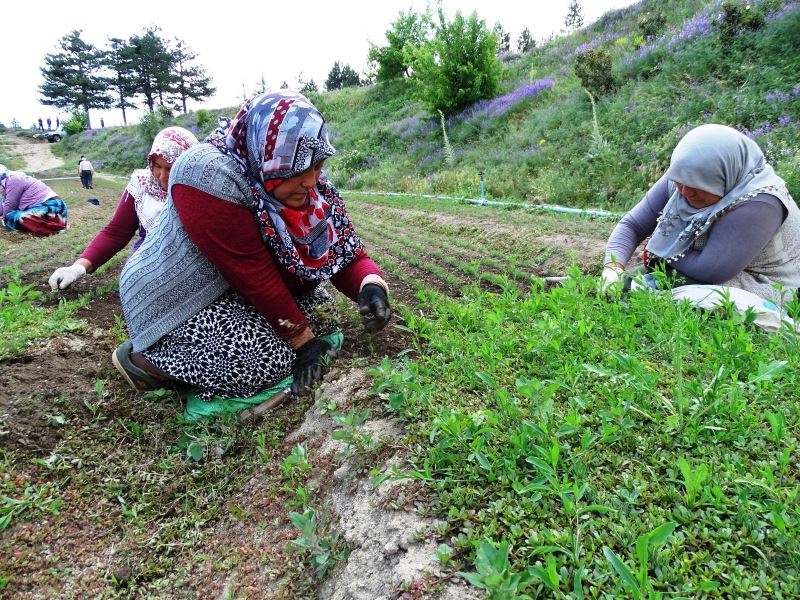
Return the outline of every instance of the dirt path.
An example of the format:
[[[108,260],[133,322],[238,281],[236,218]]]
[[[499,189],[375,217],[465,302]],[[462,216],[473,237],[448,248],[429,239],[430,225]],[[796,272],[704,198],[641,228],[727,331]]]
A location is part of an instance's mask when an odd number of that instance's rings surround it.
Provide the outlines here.
[[[65,164],[62,159],[53,155],[51,150],[51,146],[48,142],[21,136],[16,136],[5,134],[0,134],[0,145],[7,153],[17,155],[23,158],[25,162],[24,170],[29,173],[36,173],[61,167]]]

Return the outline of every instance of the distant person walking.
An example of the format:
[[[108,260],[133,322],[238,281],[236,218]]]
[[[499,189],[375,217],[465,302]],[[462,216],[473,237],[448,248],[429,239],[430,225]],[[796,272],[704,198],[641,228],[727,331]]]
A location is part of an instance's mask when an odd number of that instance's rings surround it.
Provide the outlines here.
[[[58,116],[56,119],[56,128],[58,128],[60,124],[60,120]]]
[[[83,156],[81,158],[78,168],[82,186],[86,189],[93,189],[93,183],[92,179],[93,175],[93,167],[90,161]]]
[[[101,128],[103,128],[105,127],[104,123],[104,120],[101,116],[100,121]]]
[[[48,130],[51,130],[52,126],[52,122],[50,117],[48,117],[46,121],[47,122],[47,126]]]
[[[38,118],[38,125],[40,130],[44,130],[44,128],[42,118]]]

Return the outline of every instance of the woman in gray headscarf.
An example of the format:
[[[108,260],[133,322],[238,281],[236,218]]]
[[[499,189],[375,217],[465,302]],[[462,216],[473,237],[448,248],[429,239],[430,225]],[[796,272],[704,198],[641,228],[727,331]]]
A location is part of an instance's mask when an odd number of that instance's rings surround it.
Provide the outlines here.
[[[644,254],[645,269],[649,271],[660,263],[676,276],[679,284],[717,284],[741,288],[779,304],[791,298],[800,286],[800,210],[788,191],[784,182],[766,162],[762,151],[754,141],[732,128],[715,124],[706,124],[693,129],[683,137],[674,150],[669,169],[638,204],[618,223],[607,242],[602,279],[603,288],[622,280],[625,266],[639,244],[650,235]]]

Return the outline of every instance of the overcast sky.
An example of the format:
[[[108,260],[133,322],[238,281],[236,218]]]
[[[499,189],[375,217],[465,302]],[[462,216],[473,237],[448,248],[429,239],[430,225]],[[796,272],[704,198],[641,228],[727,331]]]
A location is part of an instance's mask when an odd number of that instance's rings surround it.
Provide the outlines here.
[[[249,93],[259,87],[262,75],[268,87],[279,87],[284,80],[295,88],[299,73],[321,85],[336,60],[362,72],[366,67],[369,44],[386,45],[384,33],[402,10],[425,11],[426,0],[341,0],[284,2],[241,0],[220,3],[138,0],[123,3],[91,0],[68,3],[61,1],[11,0],[3,5],[3,31],[0,35],[0,56],[3,63],[3,82],[0,88],[0,122],[8,126],[14,117],[26,128],[38,118],[64,117],[55,107],[40,105],[38,88],[43,82],[40,70],[46,54],[59,52],[58,40],[74,29],[81,29],[83,41],[105,49],[108,37],[126,38],[151,26],[159,26],[164,38],[181,38],[198,56],[198,60],[212,77],[218,93],[201,104],[210,109],[239,105],[244,89]],[[527,26],[537,41],[561,30],[570,0],[442,0],[445,13],[451,17],[457,9],[467,14],[475,10],[490,28],[498,20],[511,35],[512,49],[521,30]],[[585,22],[590,23],[609,10],[630,5],[634,0],[581,0]],[[91,111],[93,126],[97,126],[102,115],[107,126],[122,124],[121,110]],[[136,112],[128,120],[138,121]]]

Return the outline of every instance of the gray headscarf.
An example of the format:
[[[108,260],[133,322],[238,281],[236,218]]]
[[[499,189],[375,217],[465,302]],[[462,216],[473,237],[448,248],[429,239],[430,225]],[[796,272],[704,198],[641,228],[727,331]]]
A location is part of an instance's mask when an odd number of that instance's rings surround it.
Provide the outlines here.
[[[665,175],[669,181],[670,197],[662,212],[655,230],[646,248],[650,253],[668,260],[675,260],[683,256],[697,238],[709,229],[716,220],[737,205],[760,193],[768,193],[787,201],[789,195],[784,182],[766,162],[762,151],[754,141],[732,128],[716,124],[700,125],[686,134],[677,145],[672,154],[670,166]],[[720,201],[703,208],[693,208],[677,189],[675,182],[720,196]]]

